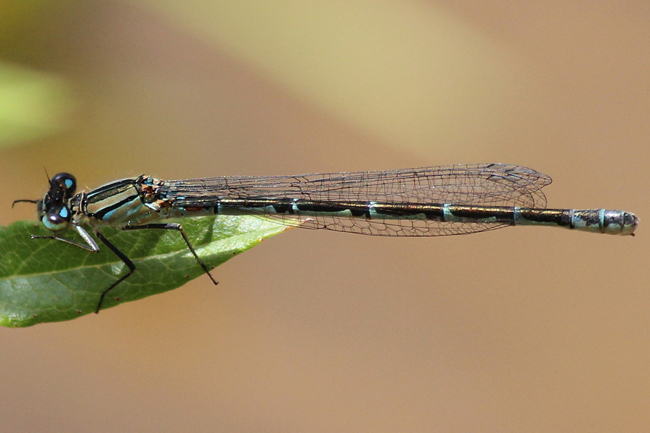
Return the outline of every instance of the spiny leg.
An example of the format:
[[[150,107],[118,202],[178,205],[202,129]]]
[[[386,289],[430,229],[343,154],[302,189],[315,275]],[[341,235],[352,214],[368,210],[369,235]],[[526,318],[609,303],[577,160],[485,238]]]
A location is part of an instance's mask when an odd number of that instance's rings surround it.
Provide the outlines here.
[[[120,283],[134,273],[135,267],[134,263],[123,253],[103,236],[99,231],[94,231],[95,234],[101,241],[105,245],[112,251],[126,264],[130,272],[122,277],[101,293],[99,301],[97,305],[95,313],[99,312],[106,294]],[[30,239],[51,239],[63,242],[83,249],[90,252],[98,253],[100,250],[94,239],[79,225],[73,225],[73,227],[85,241],[86,245],[69,239],[53,235],[49,236],[40,236],[32,235]]]
[[[179,231],[183,238],[188,248],[191,252],[195,258],[198,263],[202,268],[214,284],[217,285],[218,283],[212,276],[209,270],[202,260],[199,257],[190,242],[185,232],[180,224],[174,223],[155,223],[153,224],[148,224],[136,226],[126,226],[121,229],[126,230],[154,229],[169,230],[174,230]]]
[[[31,234],[30,239],[51,239],[63,242],[80,248],[90,252],[97,253],[100,251],[98,246],[94,239],[92,238],[84,228],[79,225],[73,224],[73,227],[78,233],[86,243],[84,244],[65,238],[53,235],[46,236],[32,235]]]
[[[128,273],[120,278],[101,293],[96,309],[95,313],[99,313],[106,295],[119,284],[125,280],[133,274],[136,268],[135,264],[103,235],[98,231],[94,231],[95,235],[99,238],[101,242],[109,248],[129,269]],[[199,264],[215,285],[218,283],[212,276],[204,263],[198,256],[181,225],[174,223],[166,224],[150,224],[138,226],[129,226],[123,227],[123,230],[156,229],[175,230],[180,232],[186,244]],[[96,253],[100,251],[96,243],[88,233],[80,226],[75,225],[74,228],[87,243],[83,244],[68,239],[56,236],[31,236],[32,239],[52,239],[73,245],[87,251]]]
[[[100,232],[96,231],[95,230],[95,234],[102,242],[105,245],[118,256],[119,259],[129,268],[129,272],[125,275],[120,278],[109,287],[101,293],[100,297],[95,313],[99,313],[104,299],[107,293],[133,274],[136,268],[134,263],[123,253],[103,236]]]

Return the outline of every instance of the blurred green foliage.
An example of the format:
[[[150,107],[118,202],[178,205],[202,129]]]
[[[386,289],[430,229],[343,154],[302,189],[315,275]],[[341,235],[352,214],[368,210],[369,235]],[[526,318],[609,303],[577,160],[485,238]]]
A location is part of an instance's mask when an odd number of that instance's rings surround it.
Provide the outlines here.
[[[62,132],[69,127],[72,121],[72,114],[76,105],[76,101],[70,84],[64,79],[55,75],[43,73],[14,65],[4,62],[0,62],[0,146],[6,147],[41,138]]]

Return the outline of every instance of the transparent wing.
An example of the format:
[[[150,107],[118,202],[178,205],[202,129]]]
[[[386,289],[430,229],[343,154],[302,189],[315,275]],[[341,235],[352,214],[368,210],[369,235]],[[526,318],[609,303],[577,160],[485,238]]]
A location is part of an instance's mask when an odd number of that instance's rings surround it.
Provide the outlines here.
[[[546,199],[541,189],[552,182],[550,177],[529,168],[504,164],[473,164],[380,171],[310,174],[290,176],[266,176],[222,177],[186,180],[168,181],[161,188],[162,195],[175,197],[174,206],[215,206],[220,198],[245,199],[305,199],[325,205],[349,202],[371,202],[397,204],[454,204],[459,205],[546,208]],[[468,223],[413,219],[399,219],[361,218],[329,216],[298,217],[293,215],[268,213],[261,210],[243,209],[241,213],[260,214],[283,221],[300,219],[304,221],[300,228],[324,229],[372,235],[395,236],[440,236],[472,233],[507,227],[505,223],[484,222]]]

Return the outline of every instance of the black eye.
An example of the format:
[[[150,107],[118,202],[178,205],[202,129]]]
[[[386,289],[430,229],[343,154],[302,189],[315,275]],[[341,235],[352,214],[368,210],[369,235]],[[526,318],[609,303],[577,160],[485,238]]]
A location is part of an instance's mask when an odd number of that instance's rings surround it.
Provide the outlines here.
[[[61,191],[64,191],[64,198],[67,199],[71,198],[74,196],[76,189],[76,180],[74,176],[68,173],[63,172],[56,175],[50,180],[51,188]]]
[[[41,221],[48,230],[53,231],[60,231],[68,228],[68,226],[71,220],[72,214],[66,206],[56,206],[47,210],[47,213],[43,216]]]

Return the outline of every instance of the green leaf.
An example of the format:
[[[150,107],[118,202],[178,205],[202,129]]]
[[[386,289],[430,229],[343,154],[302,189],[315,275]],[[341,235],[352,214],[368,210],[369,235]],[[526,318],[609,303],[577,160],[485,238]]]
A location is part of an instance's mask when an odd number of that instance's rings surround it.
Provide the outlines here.
[[[92,253],[68,244],[50,239],[30,239],[30,235],[50,235],[42,225],[27,221],[19,221],[7,227],[0,227],[0,326],[23,327],[39,323],[69,320],[95,311],[102,292],[129,270],[120,259],[100,242],[100,253]],[[190,280],[204,274],[179,233],[173,230],[147,230],[125,231],[102,227],[102,233],[135,263],[135,273],[110,291],[103,302],[102,309],[167,291],[181,286]],[[209,268],[215,267],[269,237],[291,228],[276,221],[253,216],[208,216],[183,220],[182,225],[197,253]],[[71,230],[65,237],[81,242],[80,237]]]

